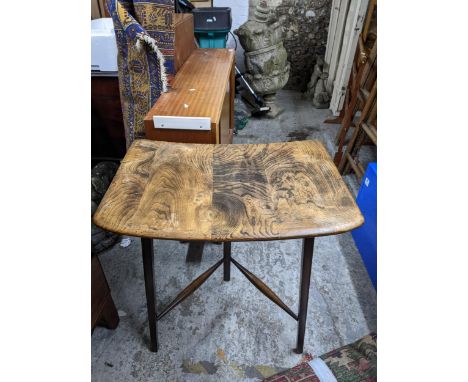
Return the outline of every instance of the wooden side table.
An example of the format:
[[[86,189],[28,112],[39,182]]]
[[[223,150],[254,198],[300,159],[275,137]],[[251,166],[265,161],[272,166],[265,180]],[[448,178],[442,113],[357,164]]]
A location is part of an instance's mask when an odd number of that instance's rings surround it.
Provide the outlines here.
[[[302,353],[303,349],[314,241],[314,237],[342,233],[358,227],[363,223],[363,218],[353,198],[325,149],[319,141],[308,141],[247,145],[211,145],[170,143],[137,139],[131,146],[100,205],[94,216],[95,224],[107,230],[126,235],[141,237],[149,325],[152,351],[158,350],[157,322],[205,282],[219,266],[223,265],[225,282],[230,280],[230,263],[234,264],[259,290],[298,322],[298,331],[296,352]],[[299,312],[295,313],[266,285],[231,256],[231,242],[304,238],[303,246]],[[153,238],[161,239],[213,241],[224,242],[224,257],[190,284],[158,315],[155,307]]]

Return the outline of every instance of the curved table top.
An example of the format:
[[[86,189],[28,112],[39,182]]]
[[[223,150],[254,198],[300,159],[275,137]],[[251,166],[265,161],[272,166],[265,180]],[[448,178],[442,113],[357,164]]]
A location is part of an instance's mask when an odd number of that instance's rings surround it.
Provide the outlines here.
[[[349,231],[362,225],[364,220],[351,194],[322,144],[317,141],[305,141],[264,144],[236,144],[222,145],[170,143],[158,141],[136,140],[129,149],[93,218],[94,223],[104,229],[126,235],[151,238],[183,240],[224,241],[271,240],[330,235]]]

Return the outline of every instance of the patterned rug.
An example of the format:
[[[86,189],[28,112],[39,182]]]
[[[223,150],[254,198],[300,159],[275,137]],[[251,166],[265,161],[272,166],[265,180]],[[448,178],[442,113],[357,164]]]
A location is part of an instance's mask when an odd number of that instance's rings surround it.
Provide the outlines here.
[[[301,363],[291,369],[287,370],[263,380],[265,382],[367,382],[377,382],[377,335],[372,333],[353,343],[327,353],[316,359],[306,362]]]
[[[166,91],[174,74],[174,0],[106,0],[109,12],[113,20],[118,50],[119,85],[126,136],[127,149],[135,138],[144,138],[144,118],[161,94]]]

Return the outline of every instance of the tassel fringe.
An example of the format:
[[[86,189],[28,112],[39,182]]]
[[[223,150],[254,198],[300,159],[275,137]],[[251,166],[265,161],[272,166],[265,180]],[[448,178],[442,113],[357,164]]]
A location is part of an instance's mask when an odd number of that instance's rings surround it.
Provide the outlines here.
[[[146,33],[139,33],[136,35],[137,39],[135,46],[138,51],[141,51],[142,47],[142,42],[146,43],[157,56],[159,62],[160,70],[161,80],[163,87],[163,92],[167,92],[168,83],[166,70],[165,65],[165,59],[161,52],[157,46],[156,41]]]

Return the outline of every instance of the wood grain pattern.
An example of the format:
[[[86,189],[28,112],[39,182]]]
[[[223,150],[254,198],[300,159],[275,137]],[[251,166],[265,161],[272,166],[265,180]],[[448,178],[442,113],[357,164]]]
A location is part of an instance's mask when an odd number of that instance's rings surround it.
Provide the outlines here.
[[[178,72],[194,50],[197,48],[195,43],[194,32],[193,15],[186,13],[174,13],[174,30],[175,34],[174,49],[175,51],[174,64],[176,72]]]
[[[324,147],[317,141],[308,141],[247,145],[205,145],[172,143],[144,140],[136,140],[130,147],[112,183],[94,216],[95,224],[107,230],[123,234],[142,237],[181,240],[227,241],[270,240],[329,235],[345,232],[360,226],[363,222],[363,218],[350,193]]]
[[[218,135],[217,139],[217,143],[227,144],[232,143],[233,129],[234,124],[233,120],[231,122],[231,113],[233,118],[233,112],[234,108],[233,106],[234,102],[231,98],[231,94],[234,94],[234,90],[233,92],[227,92],[224,99],[222,111],[219,123],[219,129],[217,129]]]

